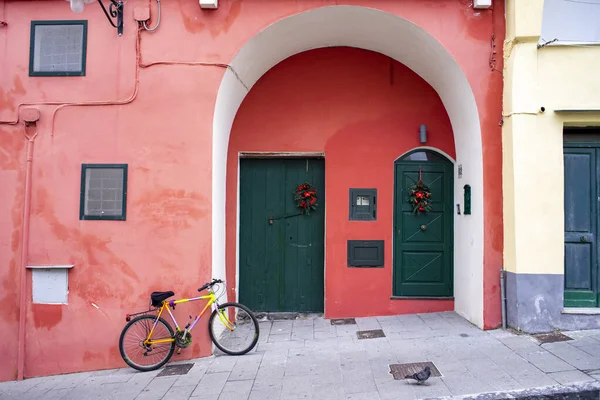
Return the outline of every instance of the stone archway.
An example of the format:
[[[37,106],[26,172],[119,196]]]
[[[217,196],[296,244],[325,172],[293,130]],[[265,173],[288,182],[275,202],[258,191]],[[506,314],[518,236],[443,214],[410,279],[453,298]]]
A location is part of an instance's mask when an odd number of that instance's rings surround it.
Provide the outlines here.
[[[454,180],[454,199],[462,197],[462,184],[469,183],[473,190],[472,204],[473,214],[467,218],[454,218],[454,234],[456,238],[471,236],[472,240],[456,240],[454,251],[455,274],[454,279],[456,311],[477,325],[483,328],[483,254],[484,250],[483,163],[480,121],[474,95],[465,75],[458,64],[441,44],[425,30],[407,20],[386,12],[358,6],[329,6],[308,11],[279,20],[256,35],[245,44],[231,62],[231,68],[226,71],[218,92],[213,123],[212,224],[212,260],[214,277],[225,277],[225,181],[227,166],[227,151],[231,129],[237,111],[247,93],[263,74],[279,62],[292,55],[311,49],[333,46],[344,46],[360,48],[384,54],[402,63],[418,74],[436,90],[446,108],[453,128],[456,151],[456,165],[462,165],[462,181]]]

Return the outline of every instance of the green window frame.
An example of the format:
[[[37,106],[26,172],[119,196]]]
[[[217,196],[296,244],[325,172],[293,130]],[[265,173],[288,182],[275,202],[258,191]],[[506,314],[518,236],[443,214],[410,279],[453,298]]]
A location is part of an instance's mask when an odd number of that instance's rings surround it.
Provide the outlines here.
[[[31,21],[30,42],[29,71],[29,76],[44,76],[48,77],[55,76],[86,76],[87,42],[87,20],[45,20],[43,21]],[[36,47],[36,31],[37,27],[54,26],[71,26],[74,25],[82,25],[81,56],[81,69],[76,71],[70,70],[56,70],[52,71],[46,70],[36,70],[35,65],[37,59],[35,54],[38,50]],[[64,52],[65,56],[68,56],[68,42],[65,46]]]
[[[80,199],[80,220],[117,220],[126,221],[127,186],[128,170],[128,164],[82,164]]]

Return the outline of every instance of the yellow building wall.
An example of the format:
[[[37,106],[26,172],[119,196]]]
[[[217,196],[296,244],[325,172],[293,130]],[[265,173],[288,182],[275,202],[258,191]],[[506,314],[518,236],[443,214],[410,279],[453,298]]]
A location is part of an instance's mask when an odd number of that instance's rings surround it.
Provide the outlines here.
[[[516,273],[539,274],[564,274],[564,183],[563,160],[563,127],[568,126],[600,126],[600,111],[581,113],[555,111],[569,109],[600,110],[600,46],[545,46],[538,49],[537,44],[540,36],[543,6],[543,0],[507,0],[507,38],[505,44],[505,52],[503,124],[503,158],[504,264],[507,271]]]

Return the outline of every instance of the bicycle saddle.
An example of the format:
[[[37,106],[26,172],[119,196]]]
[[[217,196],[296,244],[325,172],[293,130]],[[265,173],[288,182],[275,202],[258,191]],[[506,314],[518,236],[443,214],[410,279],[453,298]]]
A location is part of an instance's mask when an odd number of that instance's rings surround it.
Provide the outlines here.
[[[167,291],[165,292],[153,292],[151,293],[151,297],[152,305],[156,307],[157,307],[161,306],[163,301],[170,297],[174,296],[174,292],[172,291]]]

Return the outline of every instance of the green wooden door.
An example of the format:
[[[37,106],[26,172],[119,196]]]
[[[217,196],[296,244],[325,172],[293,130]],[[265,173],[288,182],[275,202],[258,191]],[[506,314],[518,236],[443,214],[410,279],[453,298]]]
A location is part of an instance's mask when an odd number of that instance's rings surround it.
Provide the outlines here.
[[[395,168],[394,273],[393,292],[394,296],[422,297],[453,297],[453,167],[451,163],[435,153],[420,151],[411,155],[423,154],[424,161],[411,161],[411,156],[396,163]],[[424,213],[414,214],[412,205],[408,203],[408,188],[415,184],[419,177],[420,171],[424,183],[429,186],[431,193],[431,210]]]
[[[239,301],[256,311],[277,312],[323,312],[324,306],[324,211],[325,203],[324,188],[325,184],[324,159],[240,159],[240,227],[239,250]],[[295,188],[308,180],[317,190],[318,208],[309,215],[301,215],[294,199]]]
[[[599,216],[598,211],[598,203],[600,199],[600,149],[597,143],[571,143],[565,142],[564,155],[564,206],[565,210],[564,259],[564,303],[566,307],[597,307],[600,303],[599,277],[598,264],[598,244],[597,237]]]

